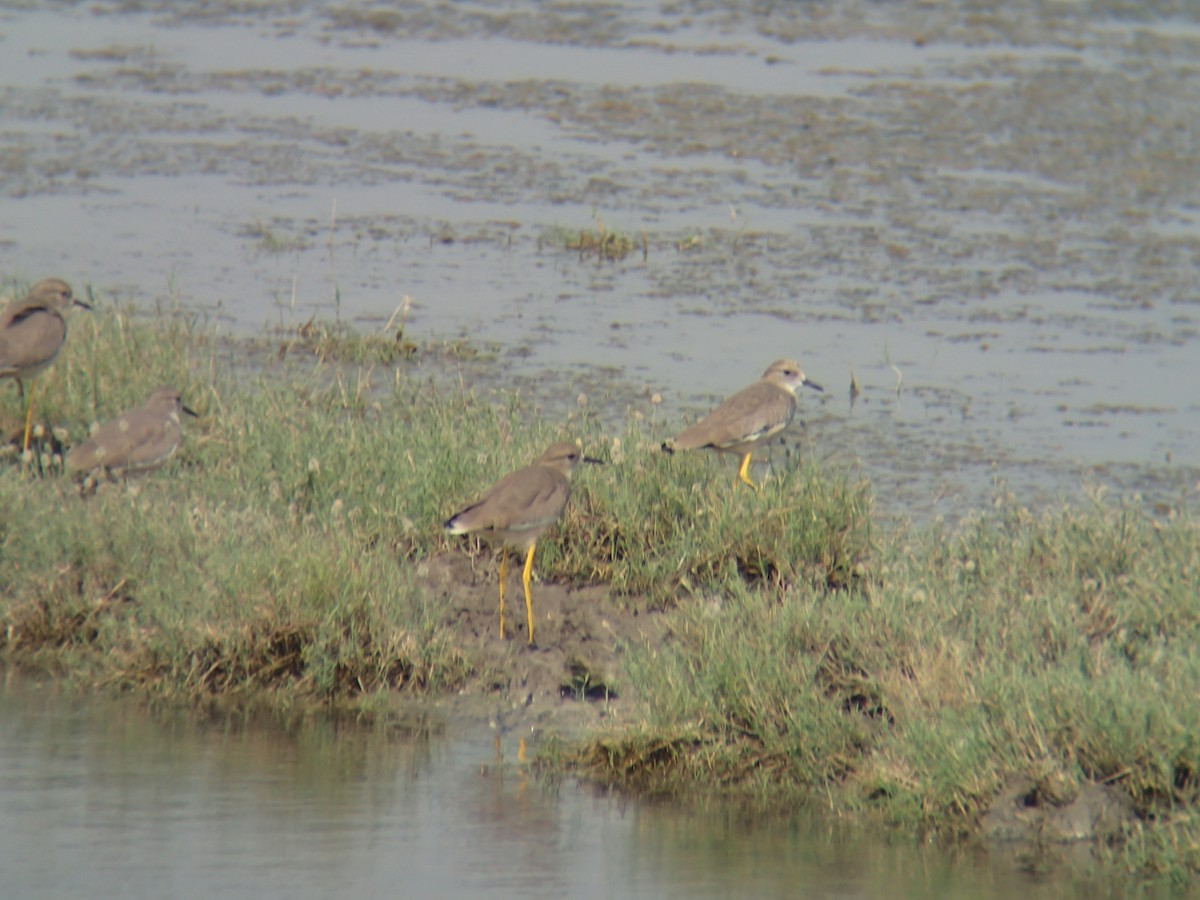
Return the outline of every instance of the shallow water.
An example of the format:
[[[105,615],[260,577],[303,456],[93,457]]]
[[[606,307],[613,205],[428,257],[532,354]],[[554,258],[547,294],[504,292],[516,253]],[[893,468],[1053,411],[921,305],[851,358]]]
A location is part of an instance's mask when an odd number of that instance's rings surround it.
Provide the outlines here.
[[[755,378],[772,358],[794,355],[828,393],[803,392],[801,442],[827,464],[862,468],[887,514],[954,517],[1008,487],[1029,503],[1077,495],[1081,478],[1143,493],[1151,502],[1194,505],[1200,481],[1200,22],[1153,3],[954,3],[404,3],[371,10],[300,0],[286,4],[0,4],[0,276],[4,289],[54,273],[107,298],[196,309],[239,334],[332,316],[374,329],[411,295],[410,336],[498,342],[502,384],[518,384],[549,408],[610,389],[667,427]],[[638,803],[534,778],[516,762],[515,737],[466,723],[373,730],[318,721],[297,729],[146,714],[132,705],[8,688],[0,693],[0,893],[18,896],[408,895],[587,896],[1061,896],[1062,886],[983,859],[953,859],[907,841],[865,841],[808,815],[762,822],[730,811]],[[597,224],[646,239],[647,253],[604,264],[556,249],[550,230]],[[855,405],[847,399],[852,371],[863,391]]]
[[[290,729],[263,723],[175,714],[151,715],[129,700],[65,698],[48,689],[10,680],[0,690],[0,863],[6,897],[108,896],[145,897],[283,896],[698,897],[756,896],[1060,897],[1063,883],[1037,878],[979,855],[954,862],[934,848],[862,839],[805,813],[762,820],[729,809],[632,802],[567,783],[540,781],[517,762],[514,736],[504,735],[498,749],[485,729],[440,724],[426,717],[419,726],[370,729],[320,720]]]
[[[516,0],[496,6],[416,4],[363,12],[323,3],[205,6],[200,14],[163,4],[62,6],[0,10],[1,278],[30,280],[52,272],[151,308],[158,301],[200,309],[241,333],[317,314],[376,328],[411,295],[410,335],[498,342],[506,374],[552,408],[583,390],[647,388],[663,395],[664,428],[755,378],[773,357],[796,356],[828,393],[803,397],[803,444],[827,463],[863,469],[887,513],[955,516],[1008,487],[1030,502],[1076,497],[1085,477],[1171,505],[1194,502],[1200,481],[1200,148],[1194,112],[1200,105],[1198,22],[1114,4],[1015,3],[984,14],[953,3],[743,5],[535,4]],[[555,249],[549,230],[593,228],[595,223],[646,238],[647,253],[604,264]],[[863,391],[855,406],[847,400],[852,371]]]

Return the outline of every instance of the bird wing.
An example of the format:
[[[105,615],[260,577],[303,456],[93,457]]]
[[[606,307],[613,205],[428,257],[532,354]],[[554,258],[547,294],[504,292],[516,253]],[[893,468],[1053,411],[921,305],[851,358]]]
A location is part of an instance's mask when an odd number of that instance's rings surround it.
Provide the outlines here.
[[[690,449],[709,448],[722,449],[769,436],[780,431],[790,423],[796,404],[795,398],[788,391],[766,382],[757,382],[729,398],[709,414],[680,434],[674,441],[675,449]]]
[[[544,527],[555,519],[565,506],[570,492],[570,481],[559,472],[540,465],[533,465],[508,475],[493,485],[483,497],[451,518],[449,522],[456,531],[488,531],[517,532]]]
[[[20,305],[16,308],[6,311],[0,318],[0,375],[11,375],[27,368],[47,363],[55,357],[65,338],[66,330],[65,322],[58,313],[41,304]]]
[[[119,470],[146,468],[162,463],[176,451],[181,439],[181,431],[177,423],[169,417],[149,413],[141,408],[124,413],[104,425],[91,437],[69,453],[66,462],[70,468],[79,471],[90,471],[100,467]]]

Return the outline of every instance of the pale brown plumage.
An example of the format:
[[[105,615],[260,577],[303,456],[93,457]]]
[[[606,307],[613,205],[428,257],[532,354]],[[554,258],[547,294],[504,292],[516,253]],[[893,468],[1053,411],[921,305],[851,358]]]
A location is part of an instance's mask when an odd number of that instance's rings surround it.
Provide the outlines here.
[[[50,365],[58,354],[66,338],[66,325],[63,313],[73,304],[90,310],[89,305],[73,297],[70,286],[60,279],[50,278],[37,282],[23,299],[12,304],[0,314],[0,378],[12,378],[17,382],[20,398],[25,399],[23,380],[34,377]],[[33,410],[33,387],[28,400],[23,445],[23,451],[28,449]]]
[[[76,473],[88,473],[101,469],[117,476],[136,475],[159,467],[173,456],[182,440],[180,414],[197,415],[183,403],[180,392],[173,388],[161,388],[153,391],[144,405],[121,413],[103,426],[85,441],[71,450],[65,460],[67,470]]]
[[[663,443],[663,450],[670,452],[677,450],[706,449],[738,454],[742,457],[739,473],[739,479],[757,490],[747,473],[753,450],[757,446],[783,431],[791,422],[796,410],[796,389],[802,385],[822,392],[821,386],[807,379],[797,363],[791,360],[777,360],[768,367],[759,381],[730,397],[705,417],[679,434],[674,440]]]
[[[501,544],[500,583],[500,635],[504,638],[504,584],[506,565],[506,547],[512,547],[526,554],[522,580],[526,599],[529,643],[534,644],[534,626],[530,587],[533,555],[538,538],[562,514],[570,495],[570,476],[580,462],[596,463],[600,461],[584,456],[574,443],[560,442],[550,446],[535,463],[505,476],[497,482],[479,499],[446,521],[445,528],[451,534],[477,534],[488,542]]]

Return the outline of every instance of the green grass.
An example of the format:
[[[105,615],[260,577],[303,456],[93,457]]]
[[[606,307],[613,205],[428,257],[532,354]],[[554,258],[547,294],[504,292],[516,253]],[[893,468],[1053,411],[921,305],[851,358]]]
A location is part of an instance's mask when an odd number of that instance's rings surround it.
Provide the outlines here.
[[[1200,874],[1200,830],[1196,812],[1200,779],[1200,577],[1200,529],[1186,516],[1155,520],[1134,503],[1109,503],[1097,495],[1091,507],[1034,513],[1011,504],[949,532],[939,529],[887,536],[846,591],[801,582],[778,598],[763,590],[733,589],[719,603],[684,608],[667,646],[642,648],[629,663],[629,679],[649,702],[644,724],[633,732],[605,736],[577,748],[575,763],[594,776],[636,784],[652,780],[732,784],[766,793],[794,790],[822,797],[838,812],[854,811],[910,829],[956,837],[967,835],[1004,785],[1027,780],[1051,805],[1069,801],[1086,781],[1113,786],[1130,804],[1137,817],[1100,849],[1112,862],[1178,884]]]
[[[350,363],[363,366],[392,365],[407,359],[416,359],[433,354],[443,357],[466,360],[485,358],[488,354],[475,345],[459,340],[419,344],[406,336],[405,316],[394,316],[384,327],[374,332],[362,333],[343,323],[335,323],[312,318],[295,328],[282,330],[275,335],[274,351],[281,360],[289,356],[314,357],[322,363]]]
[[[405,370],[437,354],[453,365],[462,348],[412,348],[396,359],[363,358],[360,337],[338,352],[288,353],[283,360],[258,343],[237,344],[167,314],[148,322],[99,301],[95,313],[72,316],[68,345],[39,382],[38,421],[55,424],[35,445],[32,462],[20,462],[12,446],[0,471],[0,503],[13,513],[0,524],[0,584],[4,584],[4,649],[24,663],[55,667],[82,681],[145,686],[169,696],[260,690],[337,699],[401,687],[436,689],[456,686],[473,665],[421,600],[407,564],[453,545],[440,528],[448,514],[501,474],[530,462],[551,441],[571,436],[612,461],[581,476],[569,514],[538,553],[542,577],[581,583],[605,580],[634,603],[670,603],[696,592],[719,591],[725,579],[765,584],[776,593],[803,579],[823,584],[844,581],[867,542],[865,487],[828,478],[811,466],[783,466],[761,496],[733,486],[732,472],[699,455],[671,460],[657,451],[658,440],[631,423],[615,444],[591,415],[578,410],[558,424],[536,417],[514,393],[465,391],[452,377],[441,381]],[[85,500],[60,474],[62,453],[85,436],[91,422],[140,401],[158,384],[176,384],[201,418],[186,422],[186,445],[165,473],[145,479],[137,496],[112,488]],[[17,426],[21,411],[14,391],[0,398],[0,416]],[[726,534],[755,534],[752,524],[764,515],[782,526],[728,544]],[[237,367],[250,351],[263,369],[249,374]]]
[[[448,514],[501,474],[527,463],[554,439],[577,438],[609,465],[582,469],[565,520],[539,544],[538,570],[546,580],[607,583],[622,605],[667,609],[667,639],[627,650],[621,683],[642,699],[641,724],[562,748],[562,762],[594,777],[650,790],[714,783],[742,792],[820,797],[836,811],[952,838],[968,835],[1002,787],[1024,779],[1049,803],[1065,802],[1086,782],[1112,786],[1138,815],[1100,849],[1109,867],[1177,884],[1200,874],[1200,653],[1200,529],[1184,512],[1154,518],[1136,503],[1096,497],[1084,507],[1032,512],[1008,502],[957,527],[881,533],[873,524],[869,485],[780,452],[761,494],[734,485],[734,469],[704,454],[662,455],[657,445],[679,422],[632,419],[614,428],[583,409],[547,419],[516,394],[463,388],[454,373],[462,347],[418,346],[380,356],[355,334],[313,324],[327,344],[280,355],[263,341],[235,342],[168,314],[145,320],[101,300],[93,314],[71,313],[69,341],[53,367],[39,377],[37,421],[47,423],[29,461],[9,448],[0,467],[0,660],[89,686],[107,686],[182,702],[221,697],[291,707],[313,702],[369,711],[396,692],[452,692],[483,673],[416,574],[422,560],[451,546],[440,526]],[[61,452],[84,437],[91,422],[137,402],[162,383],[178,386],[197,412],[179,456],[135,491],[112,485],[87,498],[59,473]],[[0,421],[11,438],[23,416],[15,388],[0,382]],[[576,689],[592,687],[584,670]]]
[[[542,239],[545,243],[578,253],[581,258],[594,258],[598,260],[612,262],[622,260],[639,249],[644,260],[648,257],[649,249],[648,241],[644,231],[637,236],[609,229],[597,214],[593,228],[576,230],[559,227],[551,228]]]
[[[310,242],[302,236],[287,236],[275,230],[271,224],[267,224],[256,218],[254,222],[243,225],[239,232],[240,236],[244,237],[253,241],[253,247],[260,253],[268,255],[277,255],[304,250],[308,247]]]
[[[628,424],[620,445],[632,449],[616,462],[581,479],[567,514],[562,547],[563,566],[573,577],[609,583],[615,592],[644,596],[660,602],[721,591],[729,584],[758,584],[775,594],[804,581],[835,589],[853,580],[856,563],[867,554],[871,538],[869,489],[866,483],[823,472],[813,464],[783,460],[758,495],[735,483],[733,467],[718,465],[707,453],[668,456],[658,451],[663,436],[647,434],[640,423]]]

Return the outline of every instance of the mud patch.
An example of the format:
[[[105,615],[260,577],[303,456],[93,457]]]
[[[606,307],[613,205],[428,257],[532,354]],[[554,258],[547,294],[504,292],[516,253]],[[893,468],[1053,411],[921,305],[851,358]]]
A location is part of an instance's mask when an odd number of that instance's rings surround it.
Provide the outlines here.
[[[537,643],[529,647],[519,566],[509,563],[506,581],[506,638],[500,639],[498,619],[498,558],[485,551],[473,559],[464,553],[443,553],[422,564],[421,576],[429,593],[445,602],[444,618],[462,646],[478,663],[477,677],[455,699],[456,712],[487,715],[499,729],[530,733],[551,729],[558,734],[574,734],[600,726],[630,723],[636,713],[637,698],[623,674],[625,654],[633,647],[659,642],[665,633],[665,614],[638,610],[613,600],[606,586],[571,587],[559,584],[534,582],[532,591]]]
[[[1129,798],[1116,788],[1088,782],[1075,791],[1055,792],[1027,780],[1019,780],[1010,783],[997,797],[980,822],[980,835],[997,850],[1011,852],[1023,865],[1041,867],[1059,857],[1081,854],[1086,857],[1095,843],[1119,838],[1137,818]]]

